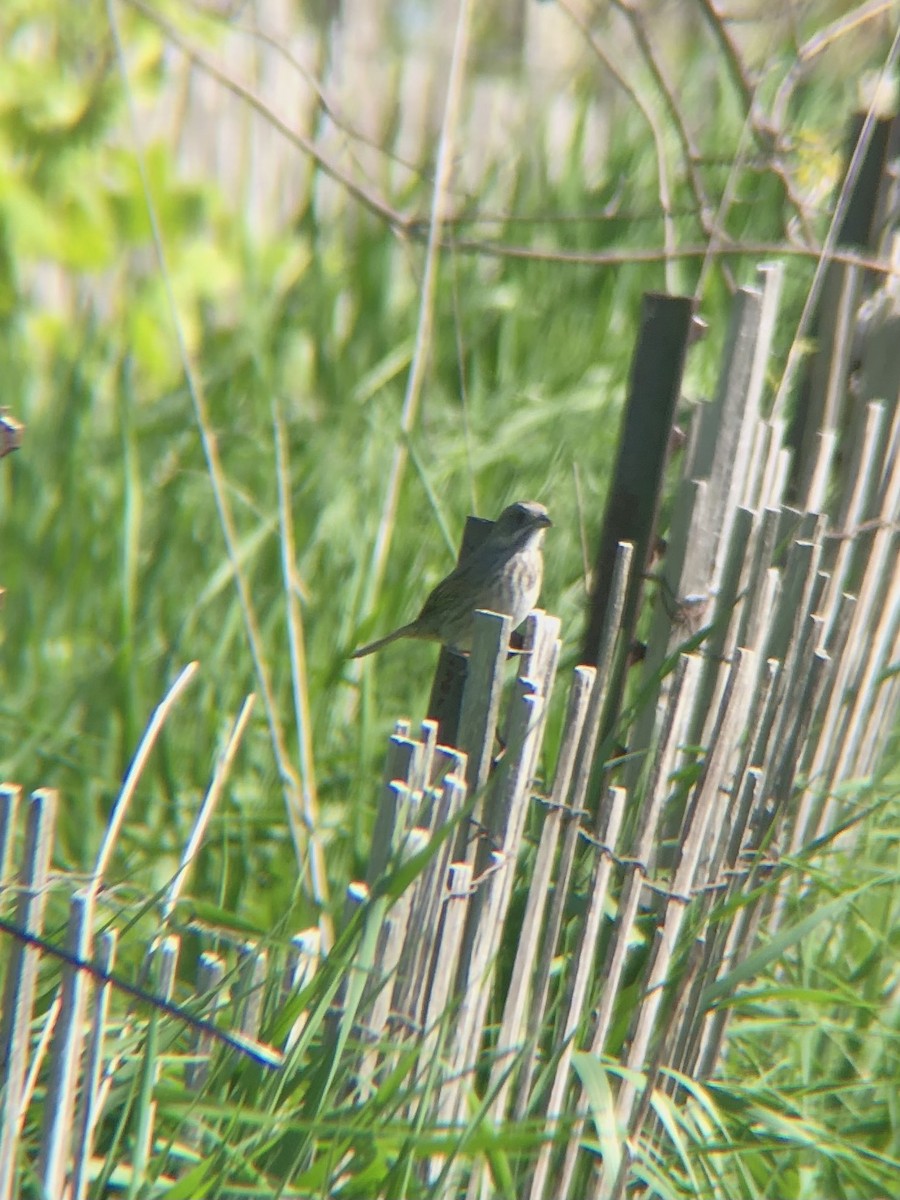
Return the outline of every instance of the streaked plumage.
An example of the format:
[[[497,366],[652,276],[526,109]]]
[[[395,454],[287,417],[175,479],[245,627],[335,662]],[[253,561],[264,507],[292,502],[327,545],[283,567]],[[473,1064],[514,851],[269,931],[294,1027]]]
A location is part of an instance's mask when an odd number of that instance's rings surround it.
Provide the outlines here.
[[[406,637],[437,641],[464,653],[471,649],[474,614],[476,610],[485,609],[510,615],[514,627],[518,626],[536,603],[541,588],[543,565],[541,546],[545,529],[552,524],[545,507],[535,502],[515,502],[502,512],[482,544],[463,560],[429,595],[416,619],[385,636],[356,650],[352,657],[365,656],[400,638]]]

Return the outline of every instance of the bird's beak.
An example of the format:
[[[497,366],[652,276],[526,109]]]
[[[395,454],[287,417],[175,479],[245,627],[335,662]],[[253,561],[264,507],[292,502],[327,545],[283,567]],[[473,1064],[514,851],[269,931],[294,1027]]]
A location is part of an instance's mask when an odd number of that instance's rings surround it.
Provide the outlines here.
[[[539,524],[544,527],[550,527],[554,524],[548,514],[545,513],[540,515]]]

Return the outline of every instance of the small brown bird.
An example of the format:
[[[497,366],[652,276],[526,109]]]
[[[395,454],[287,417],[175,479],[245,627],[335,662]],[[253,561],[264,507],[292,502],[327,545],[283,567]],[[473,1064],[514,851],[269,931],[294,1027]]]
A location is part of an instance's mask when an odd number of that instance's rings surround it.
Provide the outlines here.
[[[385,636],[354,651],[353,658],[363,657],[400,638],[415,638],[440,642],[459,652],[471,650],[475,611],[485,609],[511,616],[514,629],[522,622],[537,600],[542,582],[543,564],[541,546],[545,529],[552,524],[545,507],[539,503],[524,501],[509,505],[500,515],[482,543],[433,589],[416,619]]]

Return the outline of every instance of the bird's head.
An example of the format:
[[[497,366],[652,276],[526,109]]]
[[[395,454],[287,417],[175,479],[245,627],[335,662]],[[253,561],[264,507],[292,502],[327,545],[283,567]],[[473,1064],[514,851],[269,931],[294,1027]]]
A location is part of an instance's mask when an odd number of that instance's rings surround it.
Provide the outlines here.
[[[497,519],[490,536],[493,540],[507,544],[524,545],[534,540],[539,543],[546,528],[552,525],[547,509],[539,503],[530,501],[519,501],[508,506]]]

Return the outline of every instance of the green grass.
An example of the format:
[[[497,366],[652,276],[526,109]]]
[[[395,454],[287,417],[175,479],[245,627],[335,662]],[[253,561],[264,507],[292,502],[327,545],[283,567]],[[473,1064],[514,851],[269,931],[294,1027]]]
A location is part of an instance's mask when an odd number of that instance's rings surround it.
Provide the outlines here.
[[[0,367],[4,403],[28,425],[24,449],[0,465],[0,580],[7,591],[0,617],[0,773],[29,787],[58,786],[63,799],[55,866],[82,873],[92,864],[113,802],[151,712],[185,663],[197,658],[202,670],[167,726],[144,774],[112,867],[109,914],[122,920],[171,879],[229,727],[246,694],[259,688],[176,337],[179,328],[201,381],[276,704],[297,763],[272,410],[285,422],[306,647],[314,764],[332,896],[364,870],[386,733],[399,715],[422,717],[435,651],[426,646],[393,647],[355,676],[346,658],[354,644],[407,619],[451,563],[466,513],[493,516],[514,497],[546,502],[556,523],[547,544],[544,606],[562,617],[567,652],[579,644],[584,598],[579,522],[591,546],[599,528],[642,291],[666,286],[664,266],[637,262],[609,269],[460,252],[444,254],[425,389],[384,578],[370,619],[361,607],[414,337],[423,250],[368,215],[331,221],[309,200],[286,229],[251,229],[214,184],[180,179],[172,145],[146,146],[144,167],[168,265],[155,259],[137,145],[102,6],[46,5],[58,56],[23,53],[16,38],[36,20],[19,4],[0,17],[8,82],[0,95]],[[877,879],[830,931],[795,947],[769,988],[741,1000],[722,1083],[710,1099],[727,1130],[721,1139],[699,1104],[684,1117],[695,1154],[692,1173],[666,1158],[667,1195],[860,1196],[887,1194],[900,1151],[891,1091],[897,1072],[894,832],[884,814],[857,857],[823,859],[806,904]],[[263,1078],[239,1069],[214,1079],[199,1104],[165,1081],[162,1123],[175,1139],[181,1120],[201,1116],[222,1136],[221,1155],[199,1162],[179,1194],[202,1195],[201,1179],[221,1172],[258,1187],[258,1166],[310,1162],[314,1147],[355,1145],[356,1195],[376,1195],[383,1179],[405,1180],[429,1130],[402,1125],[389,1088],[357,1113],[342,1110],[339,1089],[325,1080],[317,1107],[299,1076]],[[299,878],[268,728],[258,705],[189,885],[190,894],[281,942],[317,916]],[[497,241],[583,252],[635,249],[662,241],[653,153],[642,118],[620,99],[600,191],[584,186],[576,143],[560,180],[535,147],[519,158],[508,214],[535,219],[489,226]],[[718,118],[700,81],[685,90],[711,195],[720,198],[741,125],[723,66],[693,41],[682,51],[724,95]],[[825,170],[844,128],[852,82],[838,92],[816,75],[793,109],[792,139]],[[727,228],[734,241],[780,241],[791,209],[775,176],[743,169]],[[692,351],[685,384],[689,405],[711,393],[727,315],[727,282],[718,264],[705,278],[701,306],[712,336]],[[131,86],[150,95],[161,85],[159,33],[124,10],[125,45],[146,51]],[[790,258],[779,352],[786,352],[814,264]],[[491,1133],[473,1119],[472,1144],[494,1152],[532,1153],[533,1131]],[[43,263],[83,296],[59,308],[44,303],[34,272]],[[496,211],[489,182],[458,236],[484,237],[476,214]],[[428,212],[426,179],[392,199],[406,211]],[[327,1194],[322,1155],[296,1181],[310,1195]],[[321,1023],[310,1028],[307,1065],[325,1071]],[[693,292],[701,265],[693,260],[676,267],[678,287]],[[694,216],[675,218],[681,240],[703,242]],[[753,283],[753,260],[729,261],[738,283]],[[583,219],[554,225],[534,216],[559,213]],[[676,178],[676,209],[690,201],[682,176]],[[98,40],[110,53],[99,61],[87,52]],[[147,935],[153,918],[141,917],[132,935]],[[130,1104],[143,1104],[136,1075]],[[614,215],[596,216],[616,196]]]

